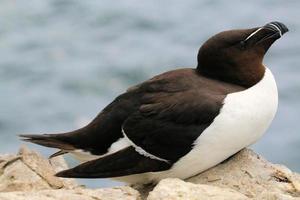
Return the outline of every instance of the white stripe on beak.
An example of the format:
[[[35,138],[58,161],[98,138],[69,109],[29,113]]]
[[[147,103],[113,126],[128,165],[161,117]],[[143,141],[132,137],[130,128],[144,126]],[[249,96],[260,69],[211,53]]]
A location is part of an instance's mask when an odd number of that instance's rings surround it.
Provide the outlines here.
[[[262,27],[256,30],[247,37],[244,41],[247,41],[248,40],[262,29],[264,27]]]
[[[282,36],[282,33],[279,27],[272,23],[268,24],[272,26],[279,31],[280,37]]]

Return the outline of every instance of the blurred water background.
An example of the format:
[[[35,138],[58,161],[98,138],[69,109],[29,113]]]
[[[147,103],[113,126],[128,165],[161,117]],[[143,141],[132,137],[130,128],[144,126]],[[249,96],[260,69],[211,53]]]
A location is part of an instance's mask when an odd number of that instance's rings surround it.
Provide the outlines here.
[[[60,0],[45,1],[35,0],[26,1],[16,0],[0,0],[0,153],[15,152],[21,144],[16,135],[22,133],[49,133],[67,131],[81,127],[91,120],[106,105],[127,88],[164,71],[182,67],[196,66],[196,55],[199,47],[207,38],[216,33],[227,29],[255,27],[277,19],[289,26],[290,32],[272,46],[265,59],[265,63],[273,72],[277,80],[280,96],[279,108],[276,118],[267,133],[253,148],[269,160],[286,165],[290,168],[300,172],[300,137],[299,133],[300,89],[300,63],[299,59],[300,47],[300,1],[280,0],[229,1],[201,0],[171,0],[155,1],[125,0],[121,1],[101,0],[78,1]],[[105,180],[81,180],[81,183],[93,187],[116,185],[117,183]],[[31,145],[29,146],[48,156],[54,150]]]

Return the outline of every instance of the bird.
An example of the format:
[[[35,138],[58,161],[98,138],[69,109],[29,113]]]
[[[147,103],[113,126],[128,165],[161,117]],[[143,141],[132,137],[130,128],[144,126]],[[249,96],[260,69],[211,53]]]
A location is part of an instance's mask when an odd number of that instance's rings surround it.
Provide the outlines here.
[[[119,95],[108,105],[87,125],[77,130],[65,133],[43,134],[27,134],[20,135],[22,140],[47,147],[59,149],[52,157],[70,153],[80,160],[80,164],[72,168],[58,172],[55,176],[66,178],[110,178],[133,184],[138,183],[154,183],[166,178],[176,178],[185,179],[198,174],[222,162],[241,150],[256,142],[265,132],[271,123],[276,113],[278,104],[278,92],[274,77],[270,69],[263,64],[263,59],[266,53],[273,43],[289,30],[282,22],[274,21],[259,27],[244,29],[234,29],[221,32],[211,37],[200,47],[197,57],[197,66],[193,68],[185,68],[177,69],[160,74],[150,79],[131,87],[125,92]]]

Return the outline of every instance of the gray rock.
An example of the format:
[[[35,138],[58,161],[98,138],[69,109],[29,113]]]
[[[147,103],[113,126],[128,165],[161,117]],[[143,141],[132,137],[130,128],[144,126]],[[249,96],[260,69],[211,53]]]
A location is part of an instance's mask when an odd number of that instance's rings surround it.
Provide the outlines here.
[[[140,199],[139,193],[135,190],[127,186],[123,187],[99,189],[91,190],[93,189],[85,189],[78,185],[74,179],[65,179],[56,177],[53,175],[57,172],[68,168],[68,167],[63,157],[57,157],[50,160],[44,158],[37,153],[25,147],[22,147],[17,155],[0,155],[0,200],[39,200],[43,199],[48,200],[95,200],[99,199],[104,200],[115,200],[119,199],[130,200],[135,200]]]
[[[300,175],[292,172],[284,166],[270,163],[249,149],[244,149],[224,162],[200,174],[188,179],[184,182],[177,179],[167,179],[163,180],[154,188],[148,185],[144,187],[140,185],[134,186],[135,188],[139,190],[143,198],[147,198],[149,192],[148,200],[159,199],[233,199],[231,200],[239,199],[268,200],[300,200]]]
[[[259,199],[296,199],[300,199],[300,175],[292,172],[286,167],[281,165],[273,164],[267,161],[249,149],[245,149],[240,152],[228,160],[207,171],[189,179],[186,181],[198,184],[204,184],[222,187],[223,188],[231,188],[241,193],[250,198]]]
[[[49,160],[42,158],[42,156],[35,152],[30,150],[26,147],[22,147],[17,155],[6,155],[0,156],[0,192],[21,191],[39,190],[48,189],[57,189],[64,188],[71,189],[78,186],[74,180],[70,179],[66,181],[60,178],[53,176],[56,172],[55,169],[66,169],[67,165],[63,158],[56,158],[52,164]]]
[[[0,200],[135,200],[139,199],[139,193],[133,189],[129,187],[121,187],[117,188],[97,189],[93,189],[95,190],[80,188],[70,189],[42,190],[38,191],[22,192],[12,192],[0,193]]]
[[[232,189],[226,188],[222,188],[215,186],[200,184],[194,184],[183,181],[179,179],[164,179],[155,187],[153,191],[149,193],[147,200],[248,200],[249,198],[242,194]]]
[[[141,185],[134,186],[137,190],[127,186],[114,188],[96,189],[86,189],[78,185],[74,179],[63,179],[54,176],[55,172],[69,168],[62,156],[49,160],[44,158],[37,153],[23,146],[17,155],[0,155],[0,200],[23,200],[27,199],[34,200],[42,199],[51,200],[94,200],[98,199],[105,200],[113,200],[117,199],[132,200],[142,199],[155,200],[177,200],[181,199],[206,200],[245,200],[249,199],[254,200],[300,200],[300,175],[292,172],[287,168],[281,165],[272,164],[248,149],[243,150],[226,161],[196,176],[184,181],[177,179],[166,179],[161,181],[156,187],[149,185],[145,186]]]

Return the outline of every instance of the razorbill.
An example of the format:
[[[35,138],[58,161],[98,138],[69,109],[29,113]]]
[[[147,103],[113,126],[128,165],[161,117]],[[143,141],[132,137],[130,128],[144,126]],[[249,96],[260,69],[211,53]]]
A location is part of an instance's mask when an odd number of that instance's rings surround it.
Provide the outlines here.
[[[242,149],[256,142],[264,133],[270,124],[277,110],[278,98],[277,87],[273,76],[270,70],[262,64],[265,53],[273,43],[289,30],[281,22],[271,22],[264,26],[248,29],[230,30],[219,33],[207,40],[200,49],[197,56],[198,64],[195,69],[188,68],[169,71],[128,89],[111,103],[90,123],[81,129],[66,133],[35,135],[21,135],[23,140],[61,150],[50,157],[67,153],[71,153],[80,159],[83,163],[73,168],[57,173],[57,177],[80,178],[113,178],[131,183],[140,182],[144,183],[155,182],[167,177],[188,178],[216,165]]]

